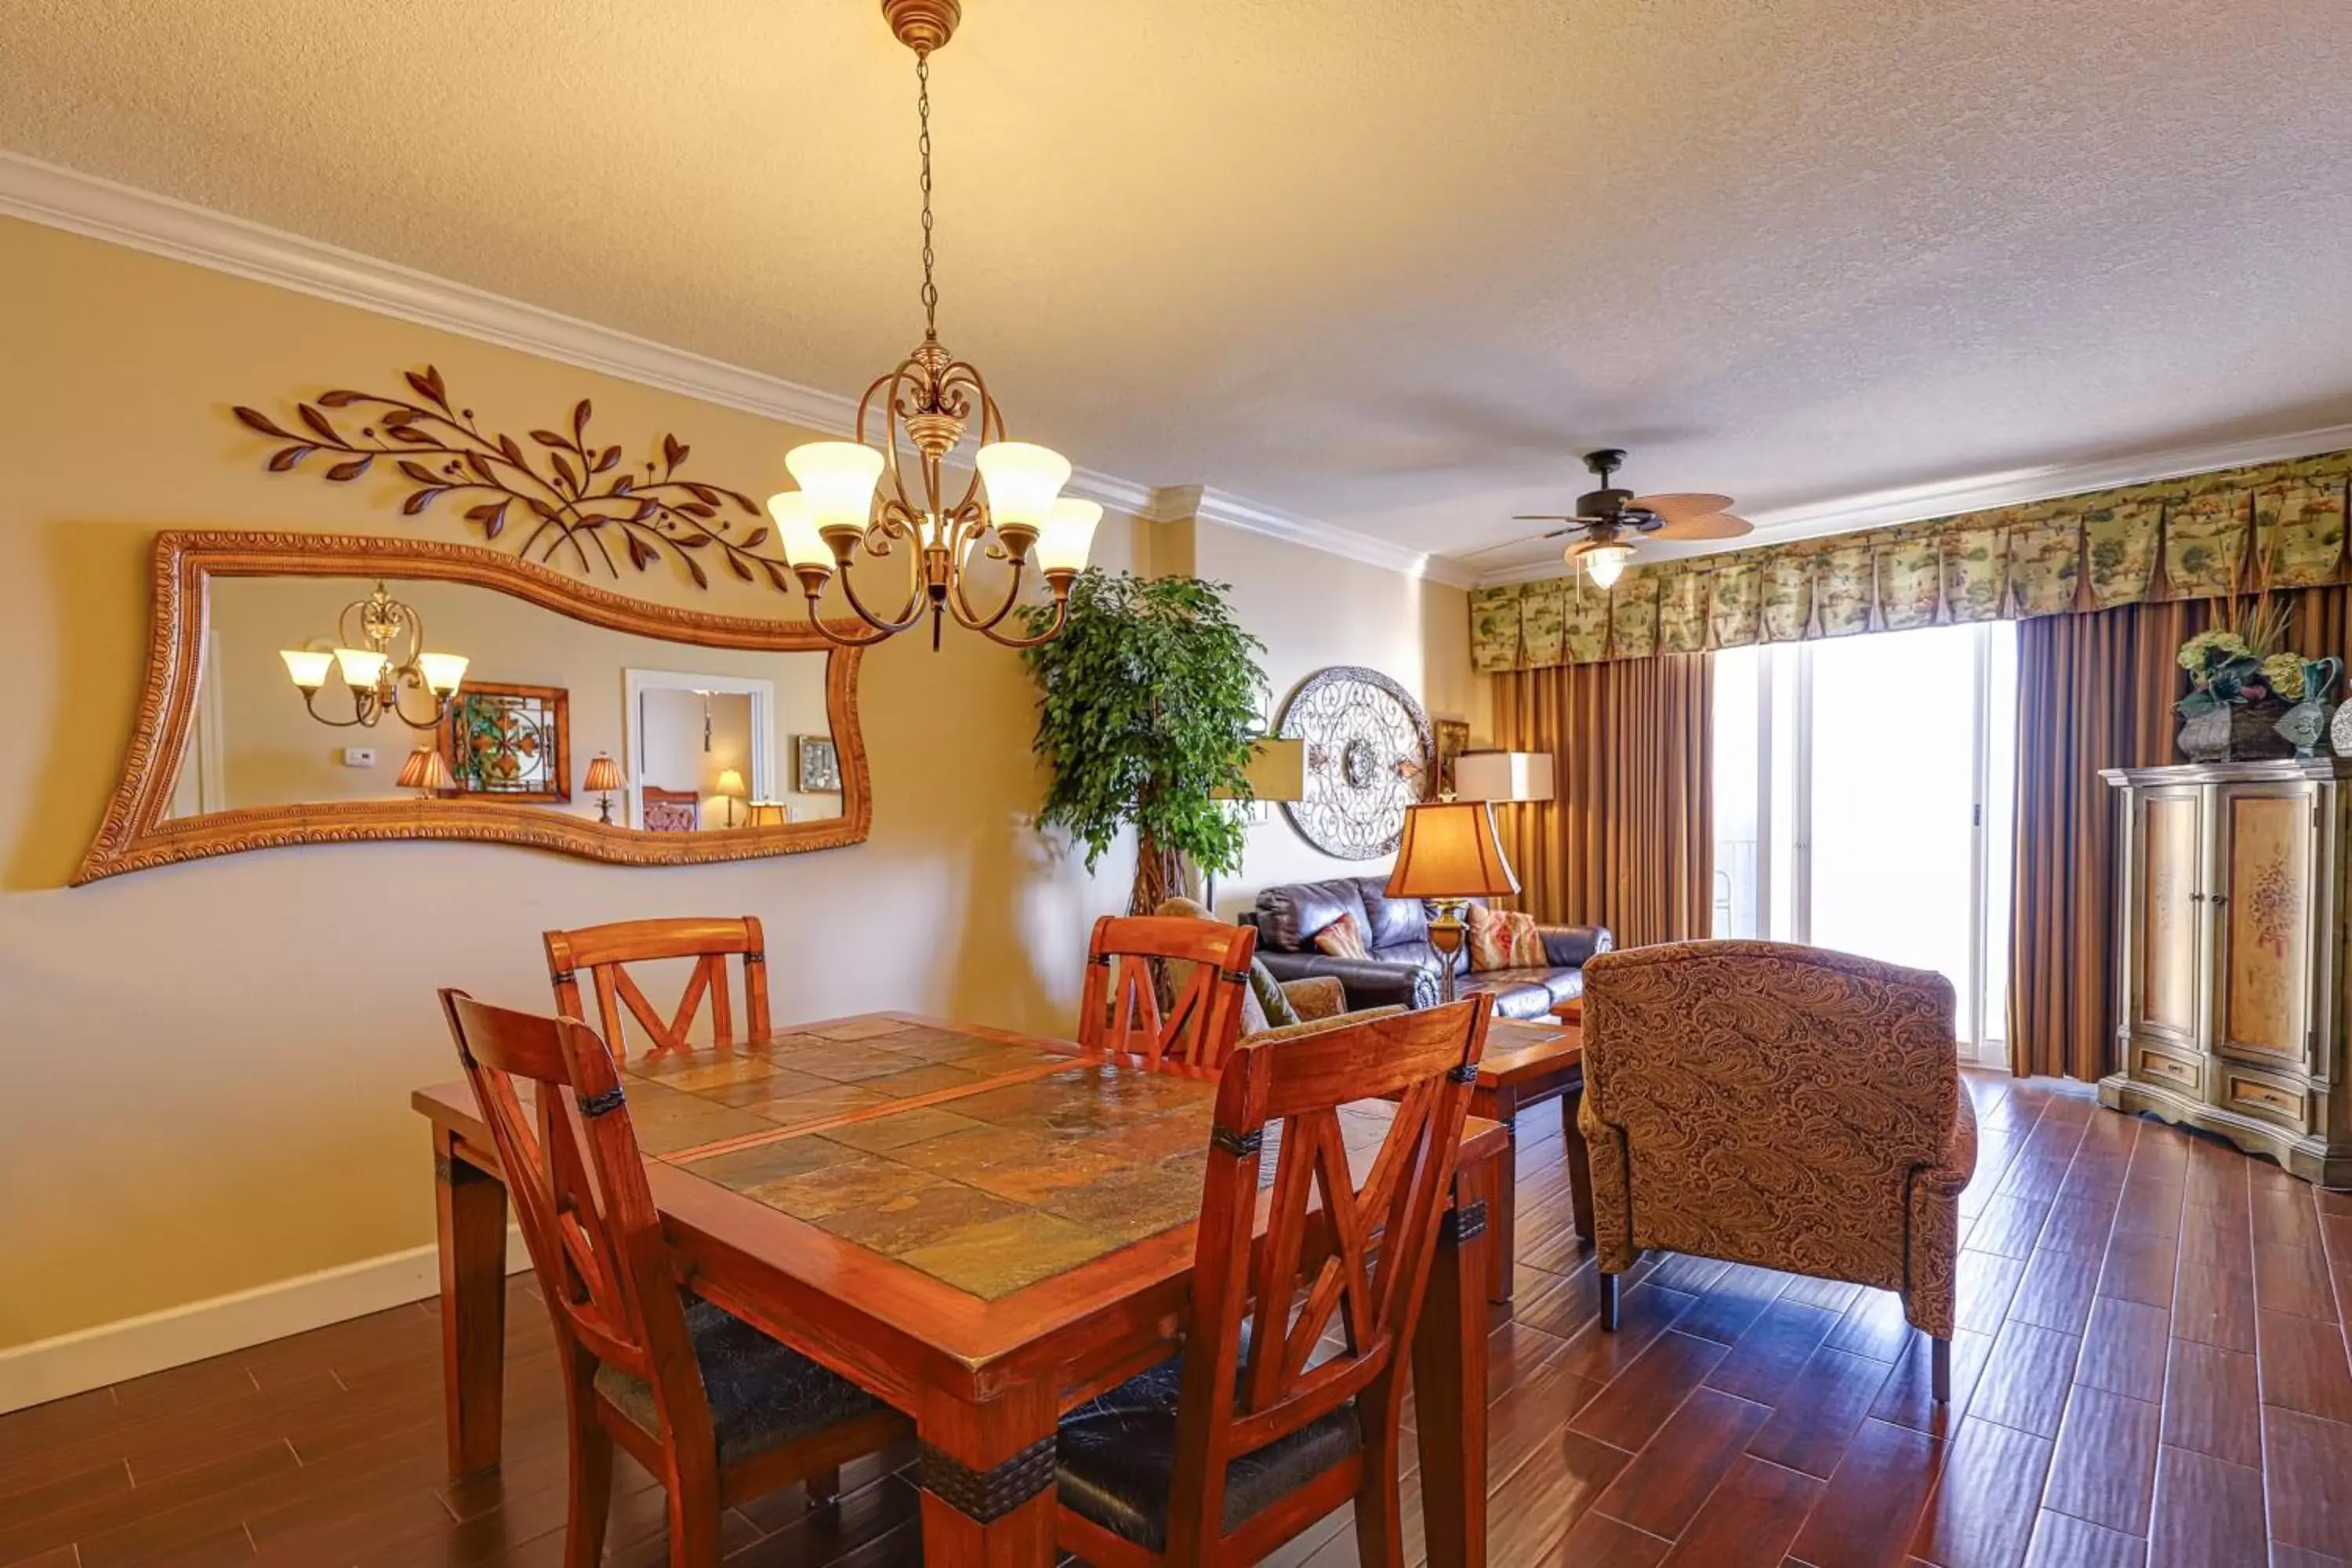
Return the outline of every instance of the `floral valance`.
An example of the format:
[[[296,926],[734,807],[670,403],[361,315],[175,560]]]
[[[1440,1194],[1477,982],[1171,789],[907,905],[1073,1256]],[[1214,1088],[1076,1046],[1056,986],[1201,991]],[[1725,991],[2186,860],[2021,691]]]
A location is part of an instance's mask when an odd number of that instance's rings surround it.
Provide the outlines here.
[[[2352,479],[2352,451],[2341,451],[1874,530],[1633,567],[1608,592],[1578,576],[1475,589],[1469,597],[1475,668],[1487,672],[2109,608],[2139,601],[2221,596],[2266,578],[2276,586],[2306,586],[2347,577],[2347,479]]]

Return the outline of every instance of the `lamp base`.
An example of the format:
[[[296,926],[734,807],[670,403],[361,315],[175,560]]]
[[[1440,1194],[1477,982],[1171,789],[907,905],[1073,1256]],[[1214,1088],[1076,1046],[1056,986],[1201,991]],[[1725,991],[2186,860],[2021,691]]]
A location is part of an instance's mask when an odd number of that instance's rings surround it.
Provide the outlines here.
[[[1432,900],[1427,901],[1433,913],[1428,928],[1429,940],[1433,950],[1443,954],[1445,960],[1441,979],[1441,1005],[1457,1001],[1455,961],[1466,941],[1466,926],[1461,917],[1467,900]]]

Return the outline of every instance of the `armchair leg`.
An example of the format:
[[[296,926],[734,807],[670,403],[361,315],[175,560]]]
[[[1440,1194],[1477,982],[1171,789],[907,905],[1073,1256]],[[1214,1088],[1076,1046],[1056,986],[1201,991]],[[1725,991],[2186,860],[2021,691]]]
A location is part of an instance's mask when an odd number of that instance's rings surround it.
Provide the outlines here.
[[[1951,1373],[1951,1344],[1948,1339],[1938,1337],[1932,1340],[1931,1384],[1933,1401],[1939,1405],[1948,1404],[1950,1396]]]
[[[1614,1332],[1618,1330],[1620,1319],[1619,1277],[1612,1273],[1599,1271],[1601,1323],[1604,1331]]]

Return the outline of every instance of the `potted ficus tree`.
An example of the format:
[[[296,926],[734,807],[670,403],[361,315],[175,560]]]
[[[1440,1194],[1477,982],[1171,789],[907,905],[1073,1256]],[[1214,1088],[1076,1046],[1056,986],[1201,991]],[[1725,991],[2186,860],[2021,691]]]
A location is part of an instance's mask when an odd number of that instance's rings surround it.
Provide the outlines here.
[[[1057,638],[1024,652],[1039,693],[1036,750],[1052,772],[1041,823],[1066,829],[1083,847],[1090,872],[1123,829],[1136,832],[1137,863],[1129,911],[1147,914],[1181,886],[1185,858],[1213,874],[1239,868],[1243,825],[1211,792],[1218,789],[1246,797],[1245,765],[1254,749],[1265,679],[1257,660],[1265,647],[1232,619],[1224,585],[1187,576],[1141,577],[1088,568],[1072,587],[1066,626]],[[1051,616],[1042,607],[1028,611],[1033,632]]]

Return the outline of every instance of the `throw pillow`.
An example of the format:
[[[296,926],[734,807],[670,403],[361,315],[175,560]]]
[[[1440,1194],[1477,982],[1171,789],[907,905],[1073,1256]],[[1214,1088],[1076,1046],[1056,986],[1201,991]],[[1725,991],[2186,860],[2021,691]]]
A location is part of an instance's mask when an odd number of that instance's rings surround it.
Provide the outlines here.
[[[1549,966],[1537,922],[1527,913],[1494,910],[1473,903],[1467,910],[1471,970],[1476,972]]]
[[[1328,956],[1345,959],[1365,960],[1370,957],[1361,926],[1352,912],[1347,912],[1314,934],[1313,942],[1317,949]]]
[[[1263,961],[1253,957],[1250,976],[1250,991],[1265,1021],[1260,1027],[1286,1027],[1298,1023],[1300,1018],[1279,981]]]

